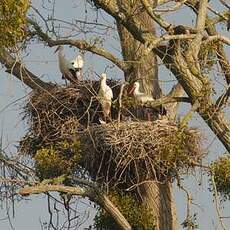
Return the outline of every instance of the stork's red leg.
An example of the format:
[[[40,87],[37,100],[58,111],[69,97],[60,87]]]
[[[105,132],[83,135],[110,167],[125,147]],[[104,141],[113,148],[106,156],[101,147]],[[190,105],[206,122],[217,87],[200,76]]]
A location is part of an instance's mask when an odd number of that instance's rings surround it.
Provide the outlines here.
[[[151,115],[148,111],[147,113],[147,120],[150,121],[151,121]]]

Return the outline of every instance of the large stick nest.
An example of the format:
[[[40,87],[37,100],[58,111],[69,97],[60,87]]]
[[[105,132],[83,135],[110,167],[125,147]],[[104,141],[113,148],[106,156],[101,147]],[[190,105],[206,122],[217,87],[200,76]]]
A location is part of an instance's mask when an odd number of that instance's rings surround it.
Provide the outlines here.
[[[107,175],[107,182],[116,183],[124,183],[135,184],[143,182],[145,180],[156,180],[161,181],[175,177],[185,173],[194,168],[194,164],[200,162],[204,152],[201,151],[200,134],[198,130],[189,128],[181,127],[178,123],[165,120],[157,120],[152,122],[129,122],[107,124],[102,126],[98,125],[94,125],[90,129],[81,133],[83,144],[83,153],[89,157],[88,162],[91,164],[86,167],[91,170],[91,174],[99,178]]]
[[[108,183],[116,184],[125,182],[130,184],[139,183],[145,180],[158,180],[160,181],[174,177],[182,173],[185,173],[201,160],[203,154],[200,143],[200,135],[198,130],[185,127],[181,127],[179,123],[165,120],[157,120],[149,122],[145,121],[118,122],[116,119],[118,112],[115,105],[112,112],[113,121],[105,125],[98,125],[98,119],[102,112],[96,95],[99,88],[98,82],[89,83],[88,82],[78,86],[54,87],[47,91],[36,91],[31,94],[29,100],[24,109],[24,113],[29,125],[28,133],[20,143],[20,152],[32,155],[35,159],[35,164],[38,174],[42,179],[52,177],[66,172],[71,173],[75,173],[79,168],[87,170],[92,178]],[[109,86],[112,86],[116,99],[119,93],[117,82],[111,81]]]
[[[74,85],[69,85],[65,87],[61,86],[53,87],[48,91],[41,90],[32,92],[29,98],[28,102],[24,108],[24,119],[28,122],[29,130],[27,134],[21,142],[20,147],[21,152],[33,155],[37,152],[35,151],[42,146],[48,146],[61,140],[72,139],[74,133],[79,129],[83,129],[94,123],[98,123],[99,117],[102,113],[100,105],[97,98],[97,93],[99,89],[99,85],[98,82],[85,82],[84,84]],[[118,90],[115,82],[111,80],[110,84],[113,88],[115,95]]]

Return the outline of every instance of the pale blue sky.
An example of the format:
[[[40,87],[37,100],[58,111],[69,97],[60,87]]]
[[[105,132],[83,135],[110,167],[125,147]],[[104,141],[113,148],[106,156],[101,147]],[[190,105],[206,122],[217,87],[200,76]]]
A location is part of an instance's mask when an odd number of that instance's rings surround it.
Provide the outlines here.
[[[19,108],[26,101],[25,98],[18,101],[12,105],[7,107],[6,106],[15,101],[27,95],[30,91],[27,87],[13,77],[5,73],[3,68],[1,72],[0,83],[0,126],[3,131],[4,137],[4,145],[9,153],[14,153],[15,149],[14,147],[26,131],[26,124],[22,122],[20,114],[23,111]],[[198,222],[201,229],[221,229],[217,217],[215,207],[212,201],[212,194],[207,190],[208,184],[208,179],[206,175],[201,176],[197,170],[196,179],[190,176],[185,179],[185,186],[193,192],[194,203],[199,205],[193,205],[193,211],[198,213]],[[53,53],[56,48],[45,48],[44,45],[34,43],[28,48],[29,55],[23,58],[26,65],[33,72],[41,76],[45,79],[61,83],[61,78],[57,64],[57,56]],[[39,220],[48,221],[46,205],[47,201],[42,194],[41,196],[30,196],[30,200],[15,203],[16,214],[12,221],[15,230],[35,229],[33,230],[41,229]],[[78,19],[91,21],[95,20],[97,13],[87,7],[87,14],[84,7],[84,1],[75,0],[69,1],[56,0],[55,15],[56,18],[66,20],[71,22],[74,19]],[[205,136],[204,146],[208,148],[209,153],[205,161],[215,160],[217,155],[226,152],[224,148],[200,118],[195,114],[190,124],[199,128]],[[99,74],[105,70],[106,65],[114,66],[111,63],[100,57],[87,53],[85,56],[86,67],[83,69],[90,78],[94,71]],[[184,193],[175,186],[175,197],[177,205],[179,222],[180,224],[184,219],[186,214],[185,199]],[[105,37],[105,47],[115,54],[120,56],[116,32],[110,31]],[[167,16],[173,23],[191,24],[193,15],[190,10],[184,9],[179,15]],[[174,82],[168,82],[166,81],[176,79],[161,65],[159,74],[161,82],[161,85],[165,92],[169,90],[171,86]],[[110,78],[122,79],[122,73],[115,67],[107,70]],[[110,16],[108,16],[100,11],[98,14],[98,22],[106,23],[108,21],[114,26]],[[71,59],[76,55],[77,49],[65,47],[66,56]],[[6,230],[11,229],[8,220],[0,220],[0,229]],[[229,216],[230,210],[230,205],[227,201],[224,205],[223,216]],[[218,91],[222,90],[221,82],[218,78],[218,82],[214,81],[216,73],[214,70],[212,80],[218,87]],[[183,105],[180,109],[179,115],[182,116],[189,109],[189,105]],[[93,34],[78,34],[75,38],[85,38],[89,39]],[[42,1],[36,0],[32,0],[33,4],[40,9]],[[6,213],[3,208],[0,212],[1,219],[6,217]],[[199,179],[202,178],[202,185],[198,187]],[[41,10],[44,16],[48,11]],[[225,225],[230,226],[229,218]],[[225,35],[230,36],[225,30]],[[62,31],[66,34],[66,28]],[[92,209],[87,206],[89,212]],[[214,6],[216,1],[212,1]],[[83,211],[81,203],[80,208]],[[102,15],[104,19],[101,19]]]

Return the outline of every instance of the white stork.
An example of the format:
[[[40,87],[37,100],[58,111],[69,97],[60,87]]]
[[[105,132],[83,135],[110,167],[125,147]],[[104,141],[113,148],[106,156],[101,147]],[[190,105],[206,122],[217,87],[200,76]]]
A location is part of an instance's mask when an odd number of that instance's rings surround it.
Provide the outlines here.
[[[76,74],[77,78],[82,80],[82,69],[84,65],[84,60],[82,56],[83,55],[77,55],[77,57],[71,61],[71,63],[73,66],[76,72]]]
[[[146,104],[145,103],[156,101],[155,100],[152,95],[149,95],[145,93],[141,92],[140,91],[140,83],[136,81],[133,85],[133,87],[131,89],[129,93],[131,94],[132,93],[136,101],[142,104]],[[146,117],[147,115],[147,120],[150,121],[151,119],[150,113],[149,112],[145,110],[144,113]],[[165,108],[161,106],[160,109],[161,110],[157,112],[161,112],[165,113]],[[156,109],[159,110],[159,109],[160,108]]]
[[[73,66],[65,57],[65,55],[63,51],[64,50],[63,46],[58,46],[56,50],[55,49],[55,54],[58,50],[58,55],[59,67],[60,71],[62,74],[62,79],[68,80],[72,82],[76,82],[77,80],[77,78],[75,70]]]
[[[105,123],[106,119],[106,118],[110,118],[111,114],[111,106],[113,95],[112,89],[106,84],[106,79],[107,77],[105,73],[102,73],[101,75],[100,84],[100,88],[98,94],[98,99],[102,107],[104,117],[105,121],[98,120],[102,123]]]
[[[143,104],[148,102],[156,100],[150,95],[148,95],[144,93],[140,92],[140,83],[136,81],[133,85],[132,89],[130,90],[130,94],[132,93],[134,97],[138,102],[143,103]]]

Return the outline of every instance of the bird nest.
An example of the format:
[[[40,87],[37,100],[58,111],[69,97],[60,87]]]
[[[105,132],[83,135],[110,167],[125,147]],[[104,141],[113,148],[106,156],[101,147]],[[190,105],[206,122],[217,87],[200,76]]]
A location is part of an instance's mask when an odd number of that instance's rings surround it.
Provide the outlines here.
[[[53,144],[61,140],[72,139],[73,133],[76,133],[76,130],[86,128],[92,124],[99,122],[99,116],[101,116],[102,112],[97,96],[97,93],[99,89],[99,84],[96,80],[95,82],[85,82],[77,85],[59,86],[52,87],[47,91],[42,89],[42,90],[33,91],[29,97],[28,101],[24,108],[24,115],[23,119],[28,121],[29,131],[20,144],[20,150],[24,153],[29,153],[33,156],[38,148]],[[116,86],[117,82],[111,81],[110,83],[113,87],[115,92],[117,91]]]
[[[152,122],[134,122],[112,123],[104,125],[94,125],[88,130],[81,133],[82,143],[84,143],[82,148],[83,154],[89,157],[87,168],[91,170],[91,174],[98,178],[106,176],[107,182],[118,183],[128,182],[132,184],[137,184],[147,180],[154,180],[161,181],[175,177],[180,175],[186,173],[202,160],[203,154],[201,147],[201,140],[199,130],[185,127],[181,127],[178,123],[166,120],[157,120]]]
[[[35,91],[30,96],[28,102],[24,108],[24,117],[28,122],[29,128],[28,132],[21,141],[19,151],[22,153],[31,155],[35,160],[35,166],[40,179],[49,178],[66,173],[75,173],[80,168],[88,171],[92,178],[113,184],[126,182],[132,183],[139,183],[145,180],[157,180],[162,181],[166,179],[173,178],[179,174],[186,173],[191,169],[200,161],[203,156],[200,134],[197,129],[181,127],[180,123],[165,120],[130,122],[116,121],[117,110],[113,108],[113,117],[115,117],[112,122],[104,125],[98,124],[99,117],[102,112],[96,95],[99,88],[98,82],[89,83],[85,81],[83,85],[60,87],[54,87],[47,91]],[[116,99],[119,93],[119,88],[116,88],[117,82],[110,82]]]

